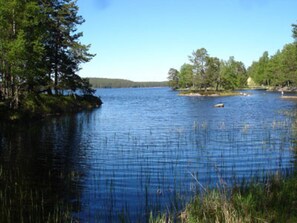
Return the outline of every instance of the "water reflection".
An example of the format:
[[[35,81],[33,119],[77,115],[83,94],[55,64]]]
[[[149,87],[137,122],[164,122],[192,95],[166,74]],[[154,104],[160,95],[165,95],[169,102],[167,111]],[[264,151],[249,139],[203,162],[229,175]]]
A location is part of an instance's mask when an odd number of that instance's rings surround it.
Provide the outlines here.
[[[72,210],[80,211],[80,202],[79,200],[82,189],[80,183],[84,181],[84,177],[88,168],[83,160],[85,156],[84,148],[81,144],[81,132],[86,128],[89,123],[89,113],[81,113],[81,114],[57,118],[53,118],[49,120],[25,125],[15,125],[1,124],[0,128],[1,132],[0,137],[1,141],[0,154],[0,195],[2,207],[1,222],[48,222],[46,221],[55,222],[57,216],[68,222]]]
[[[257,177],[261,178],[277,171],[288,173],[294,171],[296,129],[292,127],[292,118],[279,111],[295,111],[295,102],[280,100],[277,94],[251,90],[249,97],[198,98],[192,97],[180,97],[165,87],[158,89],[106,89],[98,91],[105,104],[98,110],[50,119],[26,126],[15,126],[1,125],[0,171],[1,181],[1,199],[6,203],[13,202],[7,206],[16,213],[11,219],[17,221],[26,213],[26,220],[31,216],[47,216],[61,207],[68,209],[74,218],[83,222],[117,222],[124,218],[132,222],[142,222],[148,219],[151,213],[170,210],[177,213],[195,193],[205,187],[213,187],[223,183],[229,186],[245,178]],[[226,106],[222,109],[214,109],[213,105],[222,101]],[[25,207],[32,201],[32,196],[37,205]],[[16,197],[25,194],[22,203]],[[36,214],[42,208],[42,214]]]

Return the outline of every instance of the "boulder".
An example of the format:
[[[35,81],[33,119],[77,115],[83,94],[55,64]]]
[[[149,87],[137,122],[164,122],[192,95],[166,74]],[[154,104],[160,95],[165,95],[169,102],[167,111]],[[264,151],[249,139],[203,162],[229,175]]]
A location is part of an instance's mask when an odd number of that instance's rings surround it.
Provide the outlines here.
[[[217,103],[219,104],[215,104],[214,107],[219,108],[225,107],[224,106],[224,104],[222,103]]]

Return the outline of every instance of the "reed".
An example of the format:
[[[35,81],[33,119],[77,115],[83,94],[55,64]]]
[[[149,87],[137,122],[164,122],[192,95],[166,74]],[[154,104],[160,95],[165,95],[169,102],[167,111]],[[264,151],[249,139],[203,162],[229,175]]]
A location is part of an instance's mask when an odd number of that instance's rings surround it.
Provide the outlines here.
[[[290,191],[297,190],[292,186],[291,190],[286,189],[281,198],[276,194],[282,189],[276,189],[287,182],[279,178],[263,182],[262,179],[267,172],[282,168],[286,161],[286,157],[290,158],[287,147],[295,148],[290,138],[295,134],[290,127],[291,122],[278,119],[272,122],[264,121],[260,123],[231,123],[223,121],[215,122],[202,120],[196,121],[185,126],[174,125],[163,131],[152,128],[145,129],[143,134],[138,134],[137,130],[122,130],[98,135],[95,143],[88,160],[90,175],[86,174],[87,183],[77,184],[77,191],[81,185],[84,190],[74,195],[78,208],[74,208],[59,197],[53,198],[54,202],[49,201],[45,191],[41,188],[33,189],[18,177],[22,174],[8,172],[8,168],[0,168],[0,200],[2,204],[0,216],[0,222],[75,222],[73,216],[88,222],[103,222],[107,219],[123,222],[133,222],[140,218],[139,222],[173,222],[177,221],[192,222],[261,222],[280,221],[284,219],[268,203],[278,199],[281,207],[287,197],[291,196]],[[58,176],[68,182],[63,190],[68,190],[73,182],[79,182],[80,174],[76,172],[77,167],[69,170],[69,176],[64,174]],[[262,180],[252,182],[248,177],[256,175]],[[132,188],[137,201],[130,202],[131,193],[130,188]],[[197,196],[186,207],[185,203],[198,192]],[[291,214],[288,219],[296,220]],[[293,165],[283,167],[290,169]],[[215,188],[219,181],[220,187]],[[297,202],[295,198],[290,203]],[[119,203],[123,201],[127,204]]]
[[[13,174],[4,170],[0,165],[0,222],[7,223],[12,223],[16,222],[25,223],[48,223],[71,222],[75,222],[71,214],[71,210],[70,206],[63,202],[63,200],[55,198],[56,197],[49,198],[47,192],[41,188],[32,187],[20,174],[20,170],[15,170],[18,176],[13,178]]]
[[[297,218],[297,177],[294,176],[287,179],[282,177],[280,174],[276,174],[263,183],[257,182],[257,181],[238,187],[234,186],[229,191],[218,189],[209,190],[201,196],[196,196],[186,208],[186,218],[181,220],[185,222],[193,223],[196,222],[224,222],[228,223],[249,222],[296,222]]]
[[[223,223],[228,223],[273,222],[297,222],[297,175],[287,178],[283,177],[279,174],[269,177],[265,182],[260,182],[257,180],[251,183],[243,182],[239,187],[235,186],[227,190],[223,187],[221,188],[209,189],[201,194],[197,194],[193,200],[188,204],[184,211],[180,212],[178,215],[166,214],[159,216],[149,222],[154,223],[176,222],[191,223],[210,223],[214,222]]]

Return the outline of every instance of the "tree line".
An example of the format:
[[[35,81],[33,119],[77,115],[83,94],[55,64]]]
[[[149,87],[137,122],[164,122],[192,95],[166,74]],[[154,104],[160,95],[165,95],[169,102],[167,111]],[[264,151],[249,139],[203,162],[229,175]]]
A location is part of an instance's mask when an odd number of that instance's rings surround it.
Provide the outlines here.
[[[256,84],[265,86],[278,87],[289,86],[287,87],[297,86],[297,24],[292,24],[294,42],[286,45],[274,55],[270,56],[266,50],[258,61],[253,62],[247,70],[241,61],[237,61],[232,57],[225,61],[218,58],[209,56],[205,48],[201,48],[193,52],[189,57],[189,62],[182,65],[180,69],[170,68],[168,74],[169,85],[174,89],[190,88],[197,90],[205,90],[209,89],[216,90],[231,90],[239,88],[246,87],[248,77],[251,77]]]
[[[275,87],[297,87],[297,25],[293,24],[292,29],[294,41],[293,43],[286,44],[282,49],[277,51],[274,55],[270,56],[266,50],[260,58],[256,61],[252,63],[248,70],[248,75],[252,77],[254,81],[260,85]]]
[[[95,88],[131,88],[150,87],[161,87],[168,86],[168,82],[164,81],[165,82],[136,82],[128,80],[123,79],[119,79],[101,78],[89,78],[89,81],[91,85]]]
[[[234,57],[230,57],[227,61],[222,60],[216,57],[211,57],[205,48],[201,48],[193,51],[189,58],[189,63],[186,63],[181,66],[180,70],[170,68],[168,75],[169,84],[173,89],[190,88],[197,90],[205,90],[205,91],[209,89],[218,91],[224,89],[224,90],[235,89],[246,85],[247,76],[247,72],[245,66],[241,61],[237,61]]]
[[[77,31],[77,26],[82,24],[85,20],[78,13],[78,7],[75,0],[11,0],[0,0],[0,101],[8,103],[10,108],[16,109],[20,106],[23,99],[30,94],[39,94],[44,93],[57,95],[62,93],[62,89],[69,89],[73,91],[81,89],[87,94],[93,94],[88,81],[76,75],[80,68],[80,64],[91,60],[94,55],[88,52],[90,45],[85,45],[80,42],[80,38],[84,34]]]

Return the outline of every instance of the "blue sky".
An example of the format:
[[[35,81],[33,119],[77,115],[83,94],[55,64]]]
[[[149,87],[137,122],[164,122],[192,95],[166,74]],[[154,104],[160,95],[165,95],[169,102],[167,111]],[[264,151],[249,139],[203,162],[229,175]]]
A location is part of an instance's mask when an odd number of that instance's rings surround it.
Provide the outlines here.
[[[180,69],[183,64],[188,62],[188,56],[195,50],[203,47],[207,49],[210,56],[215,56],[226,61],[230,56],[234,56],[236,60],[242,61],[247,67],[256,60],[266,51],[271,55],[288,43],[293,42],[291,23],[297,23],[297,0],[291,0],[78,0],[79,14],[83,16],[86,22],[78,28],[85,34],[81,41],[86,44],[91,44],[91,52],[98,55],[90,62],[82,65],[81,76],[86,77],[122,78],[137,81],[163,81],[167,79],[167,73],[170,68]]]

